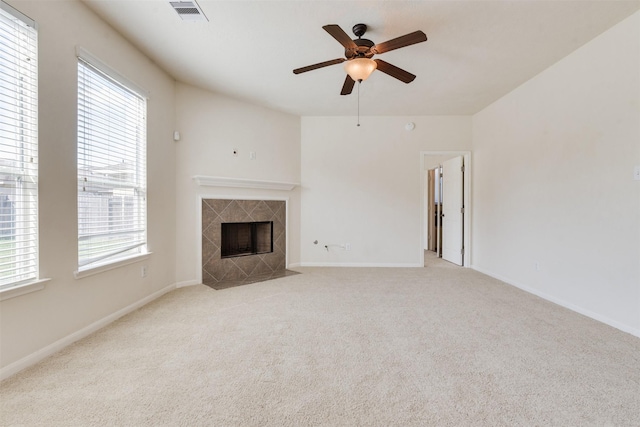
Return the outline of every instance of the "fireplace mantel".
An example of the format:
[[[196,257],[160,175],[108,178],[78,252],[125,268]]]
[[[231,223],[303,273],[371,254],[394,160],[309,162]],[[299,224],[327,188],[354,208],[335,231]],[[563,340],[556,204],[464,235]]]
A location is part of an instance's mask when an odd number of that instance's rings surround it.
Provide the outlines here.
[[[229,187],[240,188],[244,188],[265,189],[290,191],[300,184],[283,182],[259,180],[236,178],[220,177],[196,175],[193,178],[199,186]]]

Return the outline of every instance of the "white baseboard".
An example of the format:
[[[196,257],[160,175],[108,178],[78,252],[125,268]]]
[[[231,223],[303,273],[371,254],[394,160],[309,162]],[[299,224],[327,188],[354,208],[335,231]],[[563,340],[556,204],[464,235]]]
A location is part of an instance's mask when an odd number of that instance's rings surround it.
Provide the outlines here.
[[[310,262],[303,262],[297,265],[301,267],[360,267],[375,268],[379,267],[384,268],[408,268],[425,267],[421,264],[417,263],[346,263]]]
[[[203,283],[199,280],[195,279],[191,280],[183,281],[177,283],[176,286],[176,288],[178,288],[196,285],[202,284]]]
[[[49,356],[54,354],[73,343],[88,336],[118,319],[123,316],[145,305],[176,288],[176,284],[172,284],[132,304],[85,327],[27,356],[0,369],[0,381],[1,381],[39,362]]]
[[[481,273],[494,278],[529,293],[583,315],[640,338],[640,330],[621,323],[602,315],[583,308],[566,301],[539,291],[530,287],[517,282],[505,277],[486,270],[475,265],[471,265],[471,268]]]
[[[291,263],[286,266],[286,269],[297,268],[297,267],[301,267],[301,264],[299,263]]]

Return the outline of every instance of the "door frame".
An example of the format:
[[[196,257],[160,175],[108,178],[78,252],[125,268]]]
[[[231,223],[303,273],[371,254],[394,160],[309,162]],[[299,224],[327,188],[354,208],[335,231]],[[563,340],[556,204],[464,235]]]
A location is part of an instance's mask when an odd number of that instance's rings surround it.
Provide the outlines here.
[[[419,256],[420,262],[424,267],[424,249],[426,241],[425,232],[425,219],[427,215],[426,208],[426,183],[427,171],[425,171],[425,158],[433,156],[463,156],[465,168],[464,181],[464,206],[465,210],[464,217],[464,226],[463,230],[464,236],[464,246],[465,250],[464,257],[464,267],[470,267],[472,263],[471,238],[471,178],[472,174],[471,151],[420,151],[420,177],[421,183],[420,202],[420,249]]]

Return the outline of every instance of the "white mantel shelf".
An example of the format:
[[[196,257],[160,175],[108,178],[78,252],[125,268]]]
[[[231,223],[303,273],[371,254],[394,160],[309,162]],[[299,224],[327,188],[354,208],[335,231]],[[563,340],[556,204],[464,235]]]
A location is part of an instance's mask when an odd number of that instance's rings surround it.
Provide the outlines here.
[[[266,189],[275,190],[282,190],[289,191],[300,184],[282,182],[236,178],[204,176],[198,175],[193,177],[193,178],[199,186],[227,187],[240,188]]]

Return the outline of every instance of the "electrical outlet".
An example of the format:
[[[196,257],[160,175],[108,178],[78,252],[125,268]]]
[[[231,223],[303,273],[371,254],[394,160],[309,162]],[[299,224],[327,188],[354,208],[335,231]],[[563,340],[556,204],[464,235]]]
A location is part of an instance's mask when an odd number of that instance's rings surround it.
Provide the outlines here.
[[[541,270],[540,265],[540,263],[536,261],[534,264],[534,267],[535,271],[539,271]]]
[[[147,277],[147,266],[142,266],[141,269],[141,277],[143,278]]]
[[[636,180],[640,181],[640,165],[634,167],[634,180]]]
[[[344,246],[344,247],[346,251],[350,251],[351,249],[351,245],[350,243],[346,243]]]
[[[257,152],[253,151],[249,153],[249,157],[251,160],[255,160],[256,158],[256,153]]]

